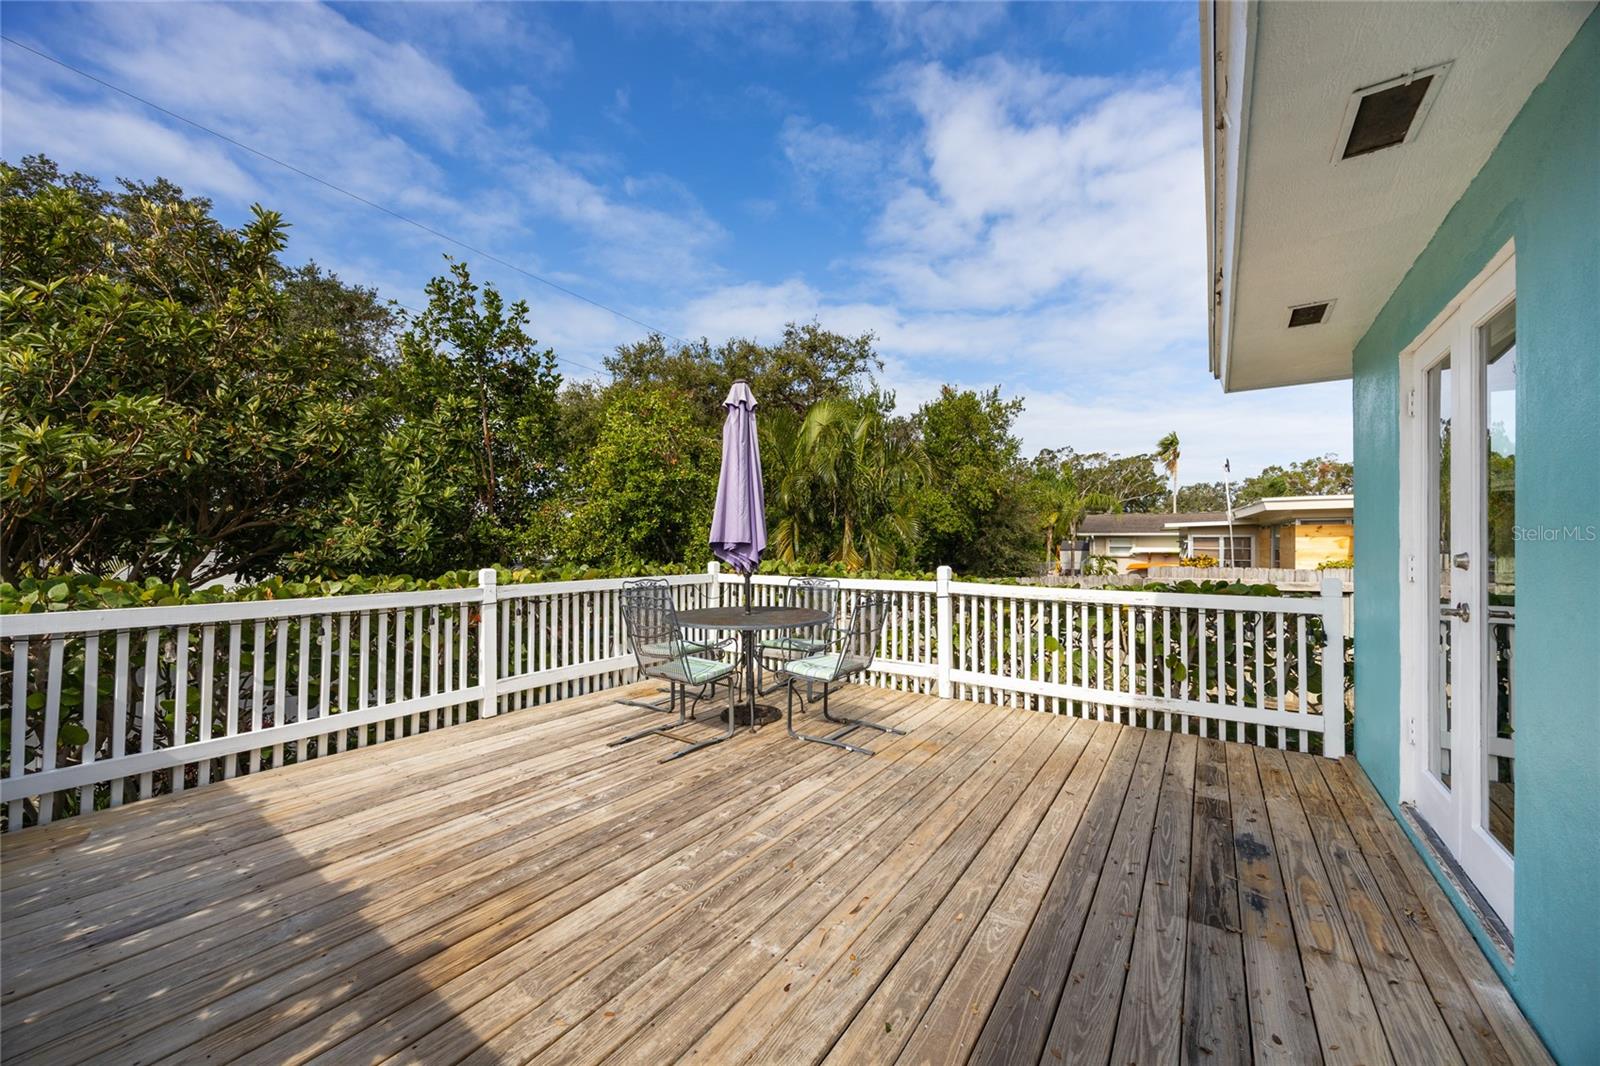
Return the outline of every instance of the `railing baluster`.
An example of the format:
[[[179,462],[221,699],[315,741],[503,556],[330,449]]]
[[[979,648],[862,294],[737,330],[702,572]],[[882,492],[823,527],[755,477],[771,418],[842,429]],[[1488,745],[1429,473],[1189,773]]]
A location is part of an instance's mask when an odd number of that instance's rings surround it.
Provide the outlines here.
[[[25,712],[28,694],[28,639],[20,637],[13,640],[13,690],[11,704],[10,759],[8,777],[22,779],[26,769],[26,735],[28,718]],[[8,829],[12,831],[22,828],[24,820],[24,800],[14,799],[7,806]]]
[[[411,684],[409,690],[410,697],[414,699],[422,696],[423,674],[423,611],[421,606],[413,607],[410,633],[411,649]],[[413,712],[410,716],[410,732],[414,735],[420,732],[421,724],[421,712]]]
[[[1299,615],[1296,619],[1297,692],[1297,710],[1304,714],[1309,712],[1307,665],[1309,658],[1307,654],[1307,628],[1305,615]]]
[[[1285,687],[1286,665],[1284,650],[1284,616],[1281,610],[1274,613],[1274,652],[1272,656],[1274,681],[1275,708],[1280,711],[1285,710]],[[1304,733],[1296,730],[1297,750],[1304,750]],[[1286,747],[1285,735],[1290,730],[1279,728],[1279,748]]]
[[[150,627],[146,631],[144,666],[142,671],[141,688],[140,753],[149,753],[156,749],[155,727],[157,702],[159,693],[159,652],[160,628]],[[153,795],[154,778],[152,772],[146,771],[139,776],[139,798],[144,799]]]
[[[82,723],[86,737],[81,749],[80,762],[86,765],[98,760],[98,718],[100,633],[91,631],[85,638]],[[83,813],[95,810],[95,786],[92,782],[79,787],[79,811]]]
[[[309,695],[310,645],[313,638],[313,633],[309,618],[301,618],[296,621],[299,629],[295,717],[297,722],[310,718]],[[295,741],[294,751],[296,764],[304,762],[307,754],[307,740],[303,736]]]
[[[216,664],[215,625],[205,625],[201,633],[201,665],[197,733],[198,740],[202,742],[211,740],[214,731],[215,671]],[[211,783],[211,760],[207,757],[196,764],[197,784],[202,786]]]
[[[65,639],[60,637],[51,639],[48,652],[46,697],[40,751],[41,772],[53,769],[56,764],[60,730],[62,675]],[[54,816],[55,794],[50,791],[38,796],[38,825],[48,824]],[[14,715],[20,710],[25,718],[26,705],[13,709]]]
[[[232,622],[229,627],[229,661],[228,688],[225,715],[225,732],[230,738],[240,733],[240,688],[243,682],[242,622]],[[223,758],[223,779],[231,779],[237,774],[238,754],[230,753]]]
[[[429,608],[429,652],[428,657],[429,673],[428,696],[437,695],[440,691],[442,663],[441,658],[441,608],[436,605]],[[442,707],[426,715],[430,730],[442,726],[444,712]]]
[[[129,724],[131,695],[130,632],[125,629],[118,631],[114,664],[112,738],[112,760],[120,760],[126,753],[127,728]],[[124,777],[112,781],[108,790],[108,802],[110,807],[117,807],[127,800],[128,779]]]
[[[319,666],[319,693],[317,715],[319,719],[325,719],[331,714],[330,702],[332,687],[331,674],[333,643],[332,614],[324,614],[322,619]],[[335,744],[335,733],[322,734],[321,748],[318,752],[319,756],[329,754]]]
[[[173,743],[175,747],[186,744],[188,736],[188,712],[189,626],[180,624],[176,631],[176,649],[174,674]],[[186,786],[186,766],[179,765],[172,768],[171,792],[183,792]]]
[[[372,688],[370,646],[371,612],[363,612],[360,621],[359,644],[357,650],[359,658],[359,688],[357,700],[358,710],[366,710]],[[369,726],[364,724],[358,728],[358,747],[366,747],[369,742]]]
[[[340,715],[346,715],[352,709],[349,700],[349,684],[351,667],[349,638],[351,630],[351,615],[347,612],[339,613],[339,621],[337,651],[338,664],[337,675],[337,711]],[[339,750],[347,750],[356,745],[349,730],[341,729],[339,733]]]

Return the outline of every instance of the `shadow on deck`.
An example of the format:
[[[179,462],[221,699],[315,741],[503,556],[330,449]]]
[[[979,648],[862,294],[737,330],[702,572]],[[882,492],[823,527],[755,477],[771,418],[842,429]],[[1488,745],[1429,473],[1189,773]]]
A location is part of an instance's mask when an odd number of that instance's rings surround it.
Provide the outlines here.
[[[908,736],[872,738],[873,759],[791,740],[779,725],[664,765],[665,738],[609,750],[604,741],[655,719],[614,703],[621,690],[556,703],[16,834],[4,840],[2,1037],[8,1061],[171,1060],[506,1062],[1097,1062],[1548,1062],[1533,1034],[1356,763],[880,689],[847,689],[839,710],[906,727]]]

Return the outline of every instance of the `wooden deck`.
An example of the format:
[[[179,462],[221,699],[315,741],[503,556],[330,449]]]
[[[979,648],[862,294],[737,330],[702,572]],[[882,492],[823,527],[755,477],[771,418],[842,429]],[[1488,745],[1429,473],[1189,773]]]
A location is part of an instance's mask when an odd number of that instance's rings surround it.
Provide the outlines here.
[[[873,737],[874,759],[790,740],[779,726],[664,765],[665,738],[608,750],[603,742],[654,717],[599,695],[549,705],[17,834],[3,841],[3,1049],[7,1061],[418,1062],[992,1063],[1547,1062],[1544,1051],[1356,764],[1095,722],[856,688],[840,704],[908,728],[905,738]]]

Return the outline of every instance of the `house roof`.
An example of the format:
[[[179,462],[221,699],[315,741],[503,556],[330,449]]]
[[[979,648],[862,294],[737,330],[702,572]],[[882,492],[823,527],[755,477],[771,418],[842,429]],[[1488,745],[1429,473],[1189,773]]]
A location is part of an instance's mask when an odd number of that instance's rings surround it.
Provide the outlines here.
[[[1299,518],[1330,518],[1349,517],[1353,515],[1353,494],[1331,494],[1323,496],[1292,496],[1264,498],[1234,509],[1235,520],[1253,520],[1259,524],[1275,524]]]
[[[1092,514],[1087,516],[1078,526],[1081,535],[1159,535],[1193,527],[1223,526],[1229,522],[1226,511]],[[1304,517],[1337,518],[1353,514],[1353,496],[1349,494],[1332,494],[1323,496],[1296,496],[1268,497],[1235,507],[1233,522],[1251,525],[1269,525]]]
[[[1078,527],[1078,533],[1086,535],[1127,534],[1164,534],[1169,532],[1168,525],[1175,522],[1185,522],[1226,521],[1224,512],[1152,512],[1138,513],[1097,514],[1086,516]]]
[[[1525,103],[1592,11],[1591,4],[1275,4],[1203,0],[1200,6],[1211,368],[1227,392],[1350,377],[1353,349]],[[1402,143],[1345,158],[1346,139],[1363,95],[1431,75],[1426,98]],[[1320,323],[1289,328],[1291,308],[1326,302],[1331,305]]]

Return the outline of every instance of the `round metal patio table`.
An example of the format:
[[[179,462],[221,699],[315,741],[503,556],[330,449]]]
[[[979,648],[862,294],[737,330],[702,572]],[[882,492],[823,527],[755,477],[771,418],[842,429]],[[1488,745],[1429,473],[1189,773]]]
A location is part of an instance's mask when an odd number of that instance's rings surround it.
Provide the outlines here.
[[[677,613],[679,622],[685,629],[713,629],[738,632],[741,638],[745,672],[747,723],[753,730],[763,719],[773,721],[780,717],[776,708],[756,703],[755,665],[758,633],[765,631],[788,631],[822,626],[832,622],[833,618],[828,612],[815,609],[771,606],[746,608],[741,606],[684,610]],[[761,710],[769,711],[771,715],[758,715]]]

